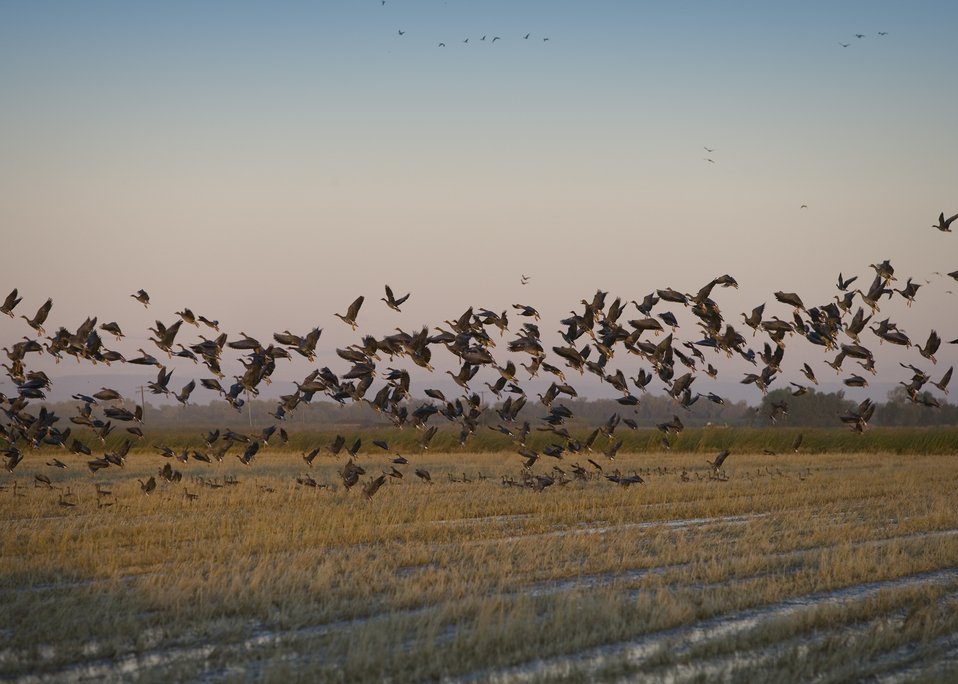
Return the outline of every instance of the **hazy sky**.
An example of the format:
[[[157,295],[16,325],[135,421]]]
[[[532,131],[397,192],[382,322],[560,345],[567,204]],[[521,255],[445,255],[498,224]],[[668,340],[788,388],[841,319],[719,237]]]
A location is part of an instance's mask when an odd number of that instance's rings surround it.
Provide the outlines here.
[[[958,270],[958,237],[930,229],[939,212],[958,213],[957,2],[649,2],[344,0],[339,2],[83,2],[0,2],[0,220],[4,256],[0,296],[17,286],[25,298],[17,312],[32,314],[48,295],[55,300],[48,327],[75,327],[89,314],[141,333],[154,317],[170,322],[182,306],[254,335],[322,326],[324,349],[356,339],[335,317],[357,295],[366,294],[360,332],[378,334],[457,316],[471,304],[501,310],[518,301],[537,305],[552,324],[598,288],[633,300],[660,286],[692,292],[717,274],[732,273],[742,289],[717,296],[729,321],[782,289],[799,292],[808,304],[829,301],[838,271],[871,280],[869,264],[889,258],[902,278]],[[957,283],[931,278],[909,312],[897,301],[891,313],[917,339],[933,327],[958,338]],[[379,302],[384,282],[413,295],[400,315]],[[23,323],[2,318],[0,328],[4,344],[30,332]],[[148,313],[127,295],[143,286],[154,298]]]

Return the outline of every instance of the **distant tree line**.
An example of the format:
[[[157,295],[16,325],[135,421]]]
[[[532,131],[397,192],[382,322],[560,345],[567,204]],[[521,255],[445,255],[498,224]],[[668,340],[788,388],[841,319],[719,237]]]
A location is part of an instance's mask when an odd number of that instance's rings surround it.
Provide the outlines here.
[[[828,393],[810,392],[801,396],[793,396],[789,390],[780,389],[768,392],[758,409],[756,419],[751,425],[767,425],[772,424],[795,427],[836,427],[838,416],[855,407],[859,402],[846,398],[843,391]],[[886,401],[878,404],[870,424],[889,427],[902,426],[916,427],[927,426],[958,426],[958,406],[939,399],[940,407],[929,407],[912,401],[903,387],[898,387],[889,393]],[[776,410],[776,405],[781,406],[783,401],[787,407],[785,415],[777,415],[781,412]],[[931,393],[926,392],[919,396],[927,400],[933,399]]]
[[[788,389],[769,391],[757,408],[742,401],[717,404],[702,396],[688,411],[667,396],[646,394],[636,406],[624,406],[613,400],[555,399],[570,408],[575,416],[569,424],[576,427],[603,425],[615,414],[643,429],[670,421],[675,414],[688,427],[718,426],[741,427],[840,427],[839,415],[855,407],[858,402],[846,397],[842,391],[826,393],[812,391],[795,397]],[[199,404],[178,405],[145,403],[143,428],[220,427],[238,429],[280,424],[290,430],[328,426],[389,427],[392,423],[367,404],[342,404],[326,400],[317,400],[302,405],[282,423],[272,415],[278,405],[273,401],[252,400],[238,412],[222,400]],[[887,401],[878,404],[872,424],[886,426],[958,426],[958,406],[939,399],[941,406],[933,408],[913,403],[902,387],[889,392]],[[527,421],[534,424],[549,411],[532,397],[518,414],[518,422]],[[46,405],[61,418],[62,427],[66,427],[70,416],[76,415],[78,402],[59,402]],[[498,403],[485,408],[482,425],[494,426],[501,421],[495,410],[502,405]],[[428,400],[411,398],[406,404],[410,414]],[[428,424],[441,425],[446,421],[440,416],[433,416]],[[128,400],[125,404],[130,409],[137,404]]]

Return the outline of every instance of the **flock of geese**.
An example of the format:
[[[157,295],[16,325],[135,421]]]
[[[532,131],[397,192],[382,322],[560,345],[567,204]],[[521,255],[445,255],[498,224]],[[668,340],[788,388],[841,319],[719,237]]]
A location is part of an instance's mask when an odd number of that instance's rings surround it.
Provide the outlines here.
[[[912,306],[921,287],[911,276],[902,283],[889,260],[869,265],[874,273],[866,289],[851,289],[858,278],[840,275],[832,299],[812,306],[794,292],[776,291],[771,298],[785,310],[767,316],[765,301],[740,316],[742,324],[726,320],[714,298],[720,289],[739,287],[732,275],[718,275],[690,294],[666,286],[629,301],[599,290],[559,322],[560,345],[543,342],[538,309],[519,302],[502,311],[472,307],[441,325],[377,336],[367,333],[335,354],[347,367],[337,373],[327,365],[313,369],[295,384],[295,391],[281,397],[270,415],[278,422],[255,435],[215,429],[204,436],[203,443],[179,452],[159,446],[167,461],[156,476],[170,483],[183,478],[169,461],[221,463],[230,451],[246,466],[252,466],[260,449],[274,440],[289,440],[282,422],[318,395],[332,401],[366,403],[397,427],[418,430],[420,449],[427,450],[442,421],[456,426],[460,445],[466,445],[489,410],[499,421],[488,427],[512,439],[525,476],[504,483],[540,489],[568,480],[563,469],[532,475],[540,459],[585,458],[595,473],[624,486],[643,482],[639,475],[606,474],[593,456],[613,460],[623,441],[615,436],[620,423],[636,429],[636,420],[615,414],[582,441],[567,430],[574,413],[561,400],[579,395],[571,380],[588,372],[617,391],[623,412],[634,408],[655,380],[676,404],[673,419],[658,425],[664,450],[684,427],[679,414],[701,399],[723,405],[724,398],[700,386],[719,375],[712,358],[740,357],[755,367],[740,379],[765,394],[783,372],[787,350],[814,351],[852,388],[867,386],[866,374],[876,375],[875,342],[915,350],[917,364],[934,363],[943,338],[934,330],[915,338],[881,311],[890,301]],[[157,374],[148,391],[187,404],[198,390],[217,396],[238,410],[270,380],[278,365],[300,357],[314,364],[322,328],[316,327],[298,334],[285,329],[262,341],[242,333],[235,337],[219,330],[219,322],[183,307],[172,322],[155,321],[150,339],[155,349],[128,356],[109,348],[103,334],[119,342],[125,335],[118,322],[89,317],[76,329],[45,330],[54,302],[48,298],[32,316],[20,315],[31,334],[3,349],[7,362],[2,365],[17,391],[11,397],[0,393],[0,437],[6,470],[12,472],[30,451],[60,449],[86,457],[90,472],[123,466],[132,447],[144,437],[142,408],[107,386],[92,395],[76,394],[77,412],[64,421],[42,403],[52,380],[43,370],[29,369],[30,361],[43,355],[96,365],[122,363],[153,367]],[[366,472],[356,461],[363,441],[341,438],[302,454],[308,468],[320,453],[349,457],[339,474],[346,489],[359,485]],[[908,362],[903,386],[912,402],[931,408],[940,405],[927,386],[947,394],[952,367],[934,380],[926,368]],[[411,372],[432,374],[435,352],[443,352],[456,361],[459,370],[446,372],[462,393],[452,397],[434,386],[420,389],[427,401],[413,401]],[[392,450],[384,439],[372,444],[393,460],[358,488],[369,498],[390,478],[401,478],[410,460]],[[867,398],[835,419],[857,432],[865,431],[876,406]],[[172,386],[174,356],[204,367],[205,377]],[[361,295],[335,316],[354,331],[361,327],[365,298]],[[787,383],[797,397],[819,383],[814,367],[803,358],[794,364],[808,383]],[[243,371],[227,379],[220,363],[226,350],[236,352]],[[553,441],[539,453],[527,446],[527,438],[533,429],[550,433]],[[679,339],[680,323],[670,308],[680,308],[696,319],[689,338]],[[549,379],[548,389],[534,397],[527,395],[520,376]],[[118,447],[96,456],[93,449],[121,427],[127,434]],[[0,312],[14,318],[23,299],[16,288],[4,299]],[[386,284],[382,303],[398,312],[411,294],[399,296]],[[495,406],[486,409],[476,390],[481,384],[497,397]],[[528,404],[540,410],[535,427],[518,414]],[[719,476],[730,451],[723,451],[708,463]],[[933,227],[948,233],[958,214],[946,219],[943,212]],[[772,420],[788,413],[787,401],[772,406]],[[150,295],[142,289],[129,296],[150,308]],[[146,495],[156,490],[156,477],[139,482]],[[196,337],[184,345],[184,326],[196,328]],[[640,366],[632,377],[622,367],[631,360]],[[430,483],[428,470],[415,468],[414,476]],[[319,485],[307,474],[296,481],[305,486]],[[67,465],[53,457],[46,465],[59,470]],[[576,462],[572,476],[581,477],[586,469]],[[958,281],[958,270],[946,275]]]
[[[472,44],[481,43],[493,45],[498,41],[503,40],[502,36],[489,34],[484,34],[475,40],[474,39]],[[522,40],[528,41],[531,39],[543,42],[549,42],[550,38],[546,36],[542,36],[533,38],[530,31],[521,36]],[[396,34],[400,39],[407,35],[407,30],[400,28],[396,30]],[[437,48],[446,48],[446,42],[440,40],[437,44]],[[470,45],[470,37],[466,37],[460,42],[464,45]],[[381,0],[381,6],[386,7],[386,0]]]
[[[866,34],[857,33],[853,36],[858,40],[864,39],[866,36]],[[888,32],[880,31],[876,33],[878,37],[884,37],[888,35]],[[839,44],[842,48],[846,48],[850,47],[851,43],[839,42]]]

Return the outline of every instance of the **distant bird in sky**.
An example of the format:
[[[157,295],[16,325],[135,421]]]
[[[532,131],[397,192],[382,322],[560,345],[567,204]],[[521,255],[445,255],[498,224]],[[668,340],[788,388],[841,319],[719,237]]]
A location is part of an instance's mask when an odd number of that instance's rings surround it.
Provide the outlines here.
[[[544,37],[543,40],[543,42],[546,42],[550,40],[550,38],[548,37]]]
[[[941,212],[938,219],[938,224],[932,226],[943,232],[951,232],[951,224],[958,218],[958,214],[956,214],[947,219],[945,219],[943,211]]]
[[[398,299],[395,298],[388,283],[385,287],[386,298],[381,298],[382,301],[386,302],[388,307],[396,311],[401,311],[399,307],[408,299],[411,293],[408,293]]]
[[[175,314],[181,317],[183,321],[194,326],[198,326],[198,322],[196,317],[194,313],[188,308],[184,307],[182,311],[175,312]]]
[[[864,38],[866,36],[863,34],[855,34],[855,37],[858,39]]]
[[[854,276],[844,281],[841,271],[838,277],[838,281],[837,286],[839,290],[844,291],[856,280],[857,280],[858,276]]]
[[[703,150],[704,149],[710,154],[714,152],[715,150],[712,148],[708,148],[707,146],[703,146]]]
[[[52,298],[48,298],[44,304],[40,307],[32,319],[28,318],[25,316],[20,316],[40,335],[44,335],[44,330],[42,325],[47,318],[53,303]]]
[[[940,380],[936,382],[931,382],[935,386],[945,394],[948,394],[947,384],[948,385],[952,376],[953,370],[953,366],[948,369]]]
[[[493,44],[496,41],[502,39],[498,36],[495,36],[492,40]]]
[[[137,293],[130,295],[132,297],[142,304],[146,307],[148,307],[150,302],[150,298],[148,293],[144,290],[140,289]]]
[[[10,294],[6,298],[2,306],[0,306],[0,313],[3,313],[14,318],[13,309],[22,301],[22,297],[18,297],[18,291],[15,287]]]
[[[530,277],[523,274],[520,281],[522,285],[526,285],[530,281]]]
[[[356,318],[364,300],[364,296],[360,296],[349,306],[345,315],[342,315],[338,313],[334,314],[346,323],[350,325],[354,331],[357,327]]]
[[[438,45],[438,47],[444,47],[446,46],[444,42],[440,42]]]
[[[879,31],[878,34],[880,36],[885,36],[889,34],[886,32]]]
[[[465,38],[463,42],[464,44],[468,44],[469,40],[469,38]]]
[[[528,40],[531,34],[529,33],[528,33],[524,35],[524,39]]]
[[[401,30],[398,30],[398,35],[401,36],[405,35],[405,31]]]
[[[715,163],[713,159],[709,158],[704,158],[704,160],[710,163]]]
[[[538,311],[533,307],[527,305],[517,304],[512,304],[513,308],[518,310],[520,316],[532,317],[536,319],[534,320],[539,320],[540,317]]]
[[[850,46],[850,44],[840,42],[841,47],[846,48]]]
[[[480,40],[482,41],[485,41],[487,36],[485,35],[484,34]]]
[[[924,357],[932,361],[932,363],[936,363],[935,353],[936,353],[941,343],[941,340],[936,331],[932,329],[924,346],[918,348],[919,353]]]
[[[800,207],[800,209],[807,209],[808,207],[808,205],[806,204],[802,204]]]

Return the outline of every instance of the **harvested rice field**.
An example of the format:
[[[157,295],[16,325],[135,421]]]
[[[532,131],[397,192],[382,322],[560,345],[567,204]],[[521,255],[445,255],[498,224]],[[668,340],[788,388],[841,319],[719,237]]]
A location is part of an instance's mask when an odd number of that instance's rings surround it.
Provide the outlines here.
[[[130,453],[125,466],[90,475],[82,458],[64,459],[65,469],[22,467],[0,478],[0,678],[7,681],[437,681],[460,682],[605,681],[953,681],[958,672],[958,460],[953,456],[846,454],[732,455],[715,471],[701,454],[620,454],[614,461],[542,460],[526,478],[516,454],[417,454],[367,497],[368,483],[395,466],[386,458],[362,457],[355,461],[365,472],[351,489],[342,482],[345,459],[319,455],[308,468],[297,453],[261,450],[253,466],[167,461],[149,453]],[[158,474],[158,467],[172,462],[183,478],[172,482]],[[147,494],[143,487],[152,475],[157,487]]]

